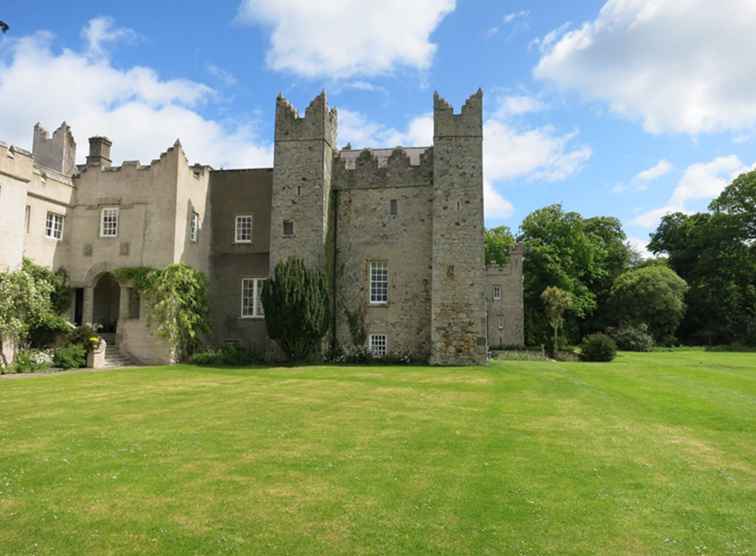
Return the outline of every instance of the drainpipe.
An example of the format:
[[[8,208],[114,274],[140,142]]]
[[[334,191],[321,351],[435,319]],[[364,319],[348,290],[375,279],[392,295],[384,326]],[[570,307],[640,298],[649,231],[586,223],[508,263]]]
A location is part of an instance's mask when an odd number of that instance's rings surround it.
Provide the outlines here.
[[[331,320],[332,318],[331,329],[332,333],[331,340],[331,354],[335,353],[336,345],[337,341],[336,330],[337,315],[336,314],[336,305],[337,279],[336,275],[337,271],[337,249],[338,227],[338,217],[339,189],[333,189],[333,229],[332,250],[331,289]]]

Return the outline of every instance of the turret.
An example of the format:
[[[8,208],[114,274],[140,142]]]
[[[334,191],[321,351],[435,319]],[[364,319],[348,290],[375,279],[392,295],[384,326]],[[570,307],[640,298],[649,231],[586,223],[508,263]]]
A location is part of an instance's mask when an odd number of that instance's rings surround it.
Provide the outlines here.
[[[483,201],[482,148],[482,91],[479,90],[466,101],[459,114],[455,114],[451,105],[434,93],[433,205],[431,345],[431,364],[476,364],[486,361],[486,328]]]
[[[51,138],[49,132],[38,123],[34,126],[33,143],[33,157],[36,164],[54,170],[68,176],[72,175],[75,169],[76,149],[76,144],[70,128],[64,121],[53,133]]]

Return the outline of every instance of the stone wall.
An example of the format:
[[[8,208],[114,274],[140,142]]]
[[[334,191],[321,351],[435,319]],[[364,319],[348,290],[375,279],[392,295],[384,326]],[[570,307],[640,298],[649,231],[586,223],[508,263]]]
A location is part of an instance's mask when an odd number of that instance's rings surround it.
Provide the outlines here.
[[[347,352],[355,349],[355,339],[348,313],[359,319],[367,334],[387,335],[387,352],[393,355],[410,354],[413,358],[427,360],[430,352],[431,256],[432,230],[432,150],[427,151],[418,166],[411,166],[409,159],[401,150],[396,150],[384,166],[379,166],[378,160],[367,150],[357,158],[355,169],[347,169],[343,160],[336,159],[334,166],[334,196],[335,211],[333,222],[337,231],[335,245],[336,334],[339,346]],[[388,303],[377,305],[369,303],[369,261],[387,262],[389,277]],[[392,214],[392,200],[397,214]]]
[[[523,244],[518,244],[511,255],[509,261],[501,267],[491,265],[486,270],[486,288],[485,293],[487,305],[488,345],[492,348],[498,348],[524,345],[524,310],[523,287]],[[501,294],[499,299],[495,299],[494,290],[499,287]]]
[[[33,168],[31,154],[0,143],[0,239],[0,272],[16,269],[20,267],[23,255],[25,235],[25,210],[28,185],[32,178]]]
[[[308,266],[323,268],[325,259],[324,252],[327,232],[328,206],[331,190],[331,170],[336,137],[337,118],[335,110],[329,111],[325,93],[321,93],[309,105],[303,117],[280,95],[277,100],[276,115],[270,238],[270,266],[273,270],[278,261],[290,257],[301,257]],[[284,234],[284,221],[292,222],[294,233]]]
[[[460,114],[454,114],[452,107],[436,94],[434,98],[434,139],[432,285],[431,339],[432,343],[431,364],[478,364],[486,360],[486,313],[484,295],[485,278],[484,271],[482,152],[482,91],[468,98]]]

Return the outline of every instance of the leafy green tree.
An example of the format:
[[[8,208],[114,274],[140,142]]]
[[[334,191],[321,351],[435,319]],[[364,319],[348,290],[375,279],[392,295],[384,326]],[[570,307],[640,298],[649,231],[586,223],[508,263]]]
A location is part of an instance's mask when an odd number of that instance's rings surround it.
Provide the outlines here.
[[[52,310],[50,298],[53,291],[52,285],[43,280],[37,280],[25,269],[17,271],[0,273],[0,356],[5,367],[9,364],[2,350],[3,341],[10,341],[17,345],[23,342],[28,334],[31,327],[42,321]]]
[[[153,271],[147,281],[149,288],[144,292],[150,304],[148,315],[148,323],[160,337],[164,338],[175,352],[178,359],[183,359],[191,355],[200,343],[203,335],[209,332],[207,289],[207,279],[202,273],[182,263],[171,265],[161,270]]]
[[[629,270],[618,277],[611,291],[611,303],[618,323],[636,325],[646,324],[651,334],[658,343],[670,343],[674,338],[675,333],[685,313],[685,295],[688,288],[687,283],[668,267],[661,265],[655,265]]]
[[[503,225],[485,231],[485,265],[493,265],[504,266],[509,260],[509,258],[517,242],[508,226]]]
[[[676,213],[663,218],[649,245],[651,251],[667,255],[670,266],[691,285],[687,295],[688,310],[678,332],[686,343],[756,343],[756,172],[750,172],[735,179],[710,205],[711,212],[688,215]]]
[[[559,334],[564,322],[564,313],[572,307],[572,297],[570,293],[556,287],[547,287],[541,294],[546,318],[553,331],[552,342],[552,353],[556,353],[560,347]]]
[[[271,278],[265,281],[262,290],[262,300],[268,334],[281,348],[291,361],[302,361],[318,351],[322,339],[328,330],[330,321],[330,302],[325,276],[321,271],[307,268],[300,258],[289,258],[278,263]]]
[[[62,267],[56,271],[49,270],[48,268],[36,264],[28,258],[24,258],[22,268],[26,272],[36,281],[43,281],[49,284],[53,288],[50,297],[52,305],[52,311],[57,315],[63,314],[70,306],[72,298],[72,291],[69,285],[68,273]]]
[[[544,343],[550,334],[550,327],[544,315],[544,307],[541,293],[549,286],[557,287],[570,293],[572,297],[572,309],[565,324],[565,332],[577,338],[588,320],[594,316],[600,304],[607,296],[612,276],[618,273],[629,258],[619,222],[610,218],[583,219],[577,212],[563,212],[561,205],[552,205],[532,212],[522,223],[520,239],[525,245],[524,278],[524,290],[526,317],[526,337],[528,344]]]

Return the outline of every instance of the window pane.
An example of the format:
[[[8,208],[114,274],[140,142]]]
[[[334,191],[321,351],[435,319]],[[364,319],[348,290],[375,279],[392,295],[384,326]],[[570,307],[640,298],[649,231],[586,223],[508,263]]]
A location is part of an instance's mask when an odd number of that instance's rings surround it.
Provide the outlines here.
[[[384,303],[388,302],[388,275],[387,264],[384,262],[374,261],[370,263],[370,303]]]
[[[241,317],[254,317],[254,279],[242,279],[241,308]]]
[[[236,216],[236,225],[235,238],[237,242],[252,242],[252,233],[253,217],[250,215]]]
[[[369,335],[369,350],[372,355],[378,357],[382,357],[386,355],[387,349],[387,339],[385,335]]]

